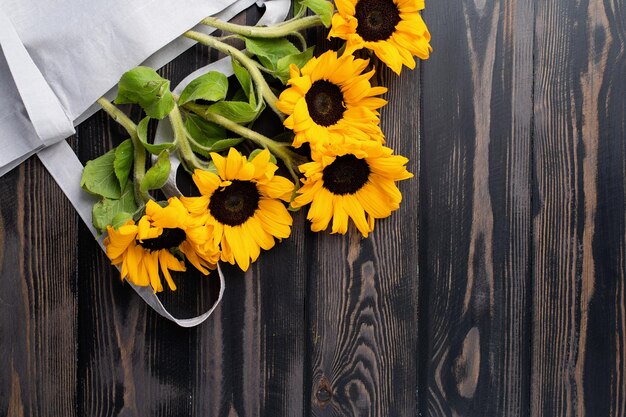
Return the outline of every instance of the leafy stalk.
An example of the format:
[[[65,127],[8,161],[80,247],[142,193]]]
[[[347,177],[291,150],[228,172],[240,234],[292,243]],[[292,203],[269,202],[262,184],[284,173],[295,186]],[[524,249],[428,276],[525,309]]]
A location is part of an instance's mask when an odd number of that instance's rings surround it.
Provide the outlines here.
[[[133,145],[134,155],[134,179],[133,183],[135,200],[138,206],[142,206],[151,198],[147,192],[141,190],[140,186],[146,172],[146,152],[138,137],[137,131],[137,127],[125,114],[109,101],[106,98],[102,97],[97,100],[98,103],[105,111],[110,116],[126,130],[130,136]]]
[[[201,162],[194,153],[189,142],[187,132],[184,126],[184,123],[178,105],[175,105],[168,116],[174,133],[175,142],[177,143],[177,149],[182,162],[189,172],[193,172],[194,169],[207,169],[207,165]]]

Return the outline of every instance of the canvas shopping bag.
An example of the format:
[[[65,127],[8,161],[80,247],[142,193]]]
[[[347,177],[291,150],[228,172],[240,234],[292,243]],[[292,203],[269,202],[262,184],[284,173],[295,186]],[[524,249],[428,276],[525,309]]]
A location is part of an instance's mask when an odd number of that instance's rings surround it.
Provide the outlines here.
[[[80,188],[80,179],[83,166],[64,139],[74,133],[74,127],[96,111],[95,101],[103,95],[114,95],[113,87],[124,72],[138,65],[147,65],[158,69],[191,46],[194,42],[179,36],[205,17],[213,14],[226,21],[253,4],[255,0],[188,0],[182,8],[179,3],[160,0],[89,2],[78,0],[52,0],[45,2],[30,0],[0,0],[0,145],[0,177],[35,152],[64,192],[92,232],[96,236],[91,220],[92,198]],[[223,275],[218,265],[221,287],[218,299],[207,313],[188,319],[177,319],[166,310],[150,287],[140,287],[130,284],[141,297],[161,315],[184,327],[196,326],[207,319],[221,300],[225,288]],[[257,24],[269,24],[284,20],[290,7],[290,0],[267,0],[256,2],[265,6],[265,13]],[[195,77],[210,70],[220,70],[228,74],[230,63],[221,60],[197,71]],[[176,88],[181,89],[190,81],[189,77]],[[208,33],[208,28],[200,27],[201,31]]]

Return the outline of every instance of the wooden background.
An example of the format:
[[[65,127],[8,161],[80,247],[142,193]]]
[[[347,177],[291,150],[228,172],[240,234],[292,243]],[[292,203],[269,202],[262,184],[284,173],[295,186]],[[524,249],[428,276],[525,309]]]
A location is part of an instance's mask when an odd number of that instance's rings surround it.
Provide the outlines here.
[[[0,179],[0,416],[434,416],[626,416],[626,2],[619,0],[463,0],[457,2],[429,1],[424,16],[433,35],[434,55],[414,72],[404,71],[401,78],[381,69],[376,81],[390,87],[382,125],[391,146],[411,159],[409,167],[416,177],[399,185],[405,197],[401,209],[364,241],[353,229],[347,236],[309,233],[303,212],[296,214],[293,237],[266,254],[245,275],[230,267],[225,300],[208,322],[194,329],[181,329],[155,314],[124,284],[36,157]],[[80,126],[70,142],[84,163],[123,139],[123,131],[100,112]],[[208,306],[218,290],[214,279],[179,279],[181,290],[164,300],[172,310],[190,315]],[[197,46],[161,70],[175,82],[217,55]],[[258,11],[251,10],[246,18],[252,23]]]

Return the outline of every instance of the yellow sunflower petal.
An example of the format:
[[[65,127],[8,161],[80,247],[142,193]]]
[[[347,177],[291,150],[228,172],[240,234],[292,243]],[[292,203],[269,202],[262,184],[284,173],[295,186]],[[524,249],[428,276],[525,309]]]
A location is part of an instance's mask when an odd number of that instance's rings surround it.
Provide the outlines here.
[[[291,197],[294,189],[294,185],[291,181],[284,177],[280,176],[274,176],[271,181],[269,181],[263,184],[258,184],[257,187],[260,193],[264,196],[275,199],[281,199],[287,202],[291,201]]]
[[[137,245],[133,247],[132,246],[131,250],[127,251],[129,280],[136,285],[142,286],[146,286],[150,285],[150,281],[144,263],[144,256],[147,254],[141,246]]]
[[[324,230],[327,228],[333,215],[333,198],[331,193],[325,189],[322,189],[315,197],[312,201],[307,217],[311,222],[311,230],[316,232]]]
[[[183,197],[179,198],[189,212],[195,214],[201,214],[207,210],[211,194],[207,195],[203,195],[198,197]]]
[[[363,208],[359,203],[355,196],[351,195],[347,195],[343,197],[343,205],[348,215],[353,221],[358,229],[364,237],[367,237],[370,230]]]
[[[213,173],[202,170],[196,169],[192,177],[194,182],[202,195],[210,195],[221,185],[221,180],[219,176]]]
[[[303,96],[306,94],[311,87],[312,83],[311,79],[308,75],[304,75],[304,76],[293,78],[289,80],[289,85],[293,88],[300,94]]]
[[[366,212],[375,218],[383,218],[388,217],[391,213],[392,208],[387,201],[387,196],[379,191],[377,188],[368,184],[358,191],[355,195],[360,204]]]
[[[159,227],[153,227],[148,216],[143,216],[138,223],[138,231],[136,236],[136,240],[142,242],[145,240],[153,239],[157,238],[163,233],[163,229]]]
[[[163,291],[163,287],[160,279],[159,272],[158,252],[161,251],[157,251],[145,254],[143,259],[147,269],[150,280],[150,283],[155,293]]]
[[[136,234],[137,226],[132,225],[132,230],[135,232],[121,233],[117,232],[110,226],[107,228],[108,232],[108,236],[105,240],[106,252],[108,257],[112,260],[119,257],[127,250],[129,246],[136,238]]]
[[[257,219],[258,218],[254,216],[249,219],[247,223],[250,234],[254,239],[255,241],[262,249],[267,250],[271,249],[274,245],[275,241],[272,235],[263,229],[261,222]]]
[[[355,13],[355,6],[357,2],[357,0],[335,0],[335,5],[339,13],[344,14],[350,15],[354,15]]]
[[[205,267],[209,263],[202,260],[195,249],[187,242],[183,242],[179,247],[181,251],[185,254],[187,260],[199,271],[205,275],[208,275],[209,271]]]
[[[249,225],[251,218],[240,226],[242,231],[242,239],[247,248],[248,253],[250,257],[251,262],[255,262],[258,258],[260,254],[260,246],[256,242],[255,238],[252,234],[252,230]]]
[[[348,215],[344,208],[343,200],[343,196],[333,195],[333,214],[332,229],[332,233],[336,233],[343,234],[347,233],[348,225]]]
[[[160,268],[167,283],[170,290],[175,291],[177,288],[171,276],[170,272],[168,268],[168,263],[167,254],[171,255],[170,251],[160,250],[158,256]]]
[[[259,203],[259,210],[256,211],[255,215],[261,222],[264,226],[265,230],[272,235],[280,239],[289,237],[293,220],[289,213],[282,203],[274,200],[261,199]]]
[[[217,153],[213,152],[209,154],[211,155],[212,160],[215,165],[219,178],[226,179],[226,163],[227,159]],[[205,193],[201,191],[204,194],[211,194],[209,193]]]
[[[231,247],[227,239],[223,238],[221,244],[221,260],[229,263],[233,265],[237,264],[236,263]]]
[[[162,207],[153,201],[149,201],[146,206],[146,214],[151,218],[153,226],[161,228],[179,228],[184,229],[186,226],[188,216],[189,218],[189,213],[182,202],[177,197],[173,197],[169,199],[166,207]]]
[[[250,263],[250,256],[246,245],[243,240],[241,228],[240,226],[224,226],[224,235],[225,239],[229,244],[232,248],[232,252],[235,259],[240,268],[244,271],[248,270]]]

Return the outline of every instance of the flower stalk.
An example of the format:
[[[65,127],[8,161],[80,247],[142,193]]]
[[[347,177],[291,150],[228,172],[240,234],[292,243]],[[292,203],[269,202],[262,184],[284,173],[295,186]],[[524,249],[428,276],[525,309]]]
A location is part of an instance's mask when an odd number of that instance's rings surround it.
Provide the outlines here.
[[[292,20],[275,25],[269,26],[245,26],[223,21],[214,17],[208,17],[202,20],[201,23],[224,31],[248,37],[265,38],[280,38],[295,34],[307,29],[323,25],[321,18],[317,15],[314,15]]]
[[[146,151],[139,139],[137,132],[137,126],[120,110],[103,96],[96,101],[103,109],[110,116],[125,129],[130,136],[133,145],[134,157],[133,161],[134,189],[134,194],[135,200],[138,206],[142,206],[151,199],[150,195],[146,191],[142,191],[140,186],[146,172]]]
[[[176,104],[168,115],[174,134],[174,140],[177,145],[177,150],[180,158],[186,168],[189,172],[193,172],[196,169],[207,169],[207,165],[201,162],[194,154],[188,139],[187,131],[186,131],[180,110],[177,104]]]

